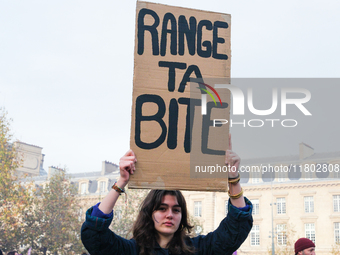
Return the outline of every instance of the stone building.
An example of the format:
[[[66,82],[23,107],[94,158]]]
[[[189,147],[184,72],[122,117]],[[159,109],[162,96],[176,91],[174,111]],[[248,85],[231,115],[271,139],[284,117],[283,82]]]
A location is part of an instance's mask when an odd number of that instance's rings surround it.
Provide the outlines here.
[[[32,177],[35,176],[45,175],[47,174],[45,170],[43,169],[44,157],[45,156],[42,152],[42,148],[38,146],[25,143],[17,141],[13,145],[16,149],[20,162],[20,167],[16,169],[16,174],[21,177],[25,175]]]
[[[326,153],[314,153],[313,148],[301,142],[299,155],[282,157],[255,159],[241,161],[244,171],[248,168],[248,172],[241,172],[241,179],[244,195],[250,199],[254,206],[253,214],[254,224],[251,232],[247,239],[239,249],[237,254],[271,254],[272,243],[274,243],[276,254],[282,254],[283,249],[289,252],[285,254],[294,254],[293,249],[294,242],[301,237],[306,237],[315,241],[317,254],[331,254],[332,249],[340,240],[340,175],[339,171],[340,159],[340,152]],[[190,213],[201,219],[204,234],[215,229],[226,214],[228,197],[227,193],[215,192],[200,192],[184,191],[186,197]],[[278,170],[274,175],[266,173],[257,172],[256,169],[265,169],[264,165]]]
[[[254,222],[253,228],[247,239],[239,249],[237,254],[271,254],[271,248],[274,243],[276,254],[282,254],[285,249],[289,254],[293,254],[293,244],[299,237],[306,237],[315,241],[317,254],[331,254],[332,249],[340,240],[340,175],[339,171],[340,161],[340,152],[326,153],[314,153],[313,148],[301,142],[299,155],[270,158],[262,158],[246,160],[242,160],[241,182],[245,194],[252,202],[254,206],[253,214]],[[103,161],[101,171],[74,174],[70,174],[71,181],[78,184],[80,212],[78,217],[84,217],[85,210],[99,201],[107,194],[119,176],[119,170],[117,164]],[[228,194],[223,192],[206,192],[182,191],[186,198],[189,213],[197,218],[201,223],[203,230],[197,230],[204,234],[216,229],[227,213]],[[25,157],[24,167],[17,170],[33,174],[36,185],[44,185],[55,171],[62,171],[55,167],[49,167],[47,174],[43,169],[43,155],[40,147],[23,144],[21,148],[27,150],[29,155]],[[276,174],[260,172],[271,167]],[[124,203],[123,199],[119,199],[117,205]]]
[[[95,202],[99,201],[102,197],[106,195],[119,175],[119,170],[117,165],[107,161],[103,161],[100,171],[81,173],[71,173],[67,175],[71,178],[71,182],[77,184],[79,192],[79,200],[81,204],[84,204],[84,208],[91,205]],[[49,166],[47,172],[44,169],[43,165],[45,156],[42,152],[42,147],[21,142],[15,142],[14,145],[18,154],[18,156],[21,162],[20,167],[16,169],[16,174],[20,177],[26,176],[33,179],[33,180],[37,186],[44,186],[49,180],[52,175],[57,171],[63,171],[62,169],[53,166]]]
[[[102,200],[104,196],[108,193],[112,186],[119,176],[119,169],[117,165],[113,163],[107,161],[103,161],[101,171],[88,172],[84,173],[71,173],[67,174],[71,182],[75,184],[78,188],[79,213],[79,217],[84,219],[86,210],[91,206],[97,203]],[[57,167],[50,166],[48,170],[47,174],[33,177],[31,178],[36,186],[44,187],[49,181],[53,174],[59,171],[65,171]],[[32,180],[29,177],[28,181]]]
[[[113,163],[107,161],[103,161],[101,171],[72,174],[70,174],[72,182],[78,183],[79,190],[79,194],[78,198],[80,207],[80,215],[85,218],[85,213],[88,208],[94,205],[103,199],[108,192],[110,191],[112,186],[119,176],[119,169],[117,165]],[[119,200],[118,203],[122,203]]]

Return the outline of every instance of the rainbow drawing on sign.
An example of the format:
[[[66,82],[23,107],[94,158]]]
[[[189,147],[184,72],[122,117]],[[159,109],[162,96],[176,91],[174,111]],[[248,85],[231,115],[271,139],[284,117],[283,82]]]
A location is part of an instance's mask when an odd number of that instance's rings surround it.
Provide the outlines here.
[[[204,83],[198,82],[199,84],[203,85],[208,88],[215,93],[218,98],[221,105],[222,107],[222,102],[220,97],[216,90],[212,87],[209,85]],[[198,89],[199,89],[205,92],[210,95],[210,96],[213,100],[215,104],[216,107],[217,105],[216,101],[212,93],[210,92],[206,89],[198,87]]]

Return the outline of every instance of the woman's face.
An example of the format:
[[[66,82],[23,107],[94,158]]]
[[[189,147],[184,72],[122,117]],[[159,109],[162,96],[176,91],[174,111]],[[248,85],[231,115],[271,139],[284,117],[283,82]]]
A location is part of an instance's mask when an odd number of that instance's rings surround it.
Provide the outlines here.
[[[159,235],[163,236],[172,237],[179,227],[181,221],[182,215],[181,208],[178,203],[176,197],[172,195],[165,195],[162,199],[162,200],[161,204],[159,208],[153,212],[152,216],[154,223],[155,228],[157,231]]]

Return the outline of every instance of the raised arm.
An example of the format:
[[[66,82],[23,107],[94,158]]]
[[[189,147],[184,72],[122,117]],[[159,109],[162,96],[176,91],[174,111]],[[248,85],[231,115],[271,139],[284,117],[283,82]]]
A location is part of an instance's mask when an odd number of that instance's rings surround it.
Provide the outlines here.
[[[194,246],[198,248],[198,255],[222,254],[226,255],[230,255],[238,249],[247,237],[252,227],[252,206],[250,201],[243,196],[243,192],[239,180],[239,175],[238,171],[240,164],[240,159],[238,155],[232,151],[231,137],[229,134],[229,148],[226,152],[225,157],[225,163],[230,171],[228,172],[229,194],[231,204],[228,205],[228,215],[221,222],[219,226],[216,230],[205,235],[201,235],[191,239]]]
[[[231,168],[228,169],[230,169],[228,173],[229,183],[228,181],[229,187],[229,194],[231,203],[236,207],[241,208],[241,207],[245,207],[246,205],[243,194],[243,189],[242,191],[241,185],[238,178],[239,178],[239,171],[238,173],[240,162],[240,158],[236,153],[232,151],[232,147],[231,136],[229,133],[229,148],[230,149],[226,150],[225,161],[226,165]]]
[[[124,189],[126,185],[127,185],[129,181],[130,175],[134,174],[135,168],[135,164],[137,161],[136,157],[133,151],[129,150],[120,160],[119,166],[120,170],[120,177],[116,184],[120,189]],[[103,213],[108,214],[111,212],[120,194],[115,189],[111,189],[111,190],[103,200],[98,207]]]
[[[120,177],[116,184],[116,190],[112,189],[98,206],[96,205],[87,210],[86,215],[86,219],[82,226],[81,233],[81,239],[85,247],[90,253],[92,255],[98,255],[107,254],[116,255],[120,254],[131,255],[136,254],[137,247],[136,243],[133,239],[129,240],[126,239],[117,235],[109,229],[113,216],[112,212],[120,193],[120,189],[124,189],[128,182],[131,174],[133,174],[135,170],[136,157],[133,151],[129,150],[120,160],[119,166],[120,170]]]

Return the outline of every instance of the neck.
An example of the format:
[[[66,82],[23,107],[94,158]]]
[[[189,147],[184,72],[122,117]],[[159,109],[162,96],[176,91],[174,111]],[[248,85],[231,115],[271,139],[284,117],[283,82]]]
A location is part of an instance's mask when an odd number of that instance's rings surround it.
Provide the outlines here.
[[[158,242],[161,248],[167,248],[168,243],[170,242],[173,236],[174,235],[167,236],[159,235],[158,238]]]

